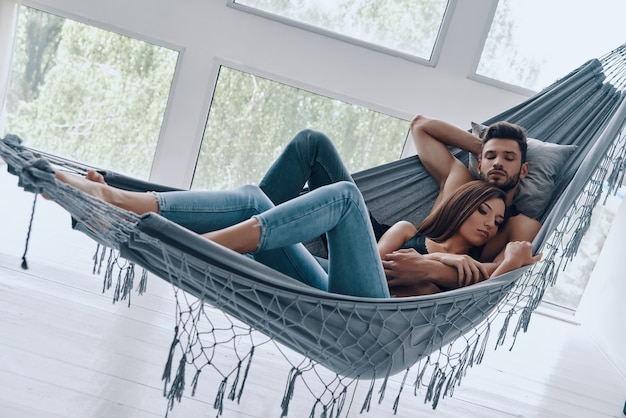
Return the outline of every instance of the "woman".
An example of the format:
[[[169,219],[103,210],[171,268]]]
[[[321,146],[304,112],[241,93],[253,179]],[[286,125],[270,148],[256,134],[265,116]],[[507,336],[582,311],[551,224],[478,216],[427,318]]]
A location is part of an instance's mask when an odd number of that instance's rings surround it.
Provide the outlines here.
[[[432,211],[417,227],[406,221],[401,221],[392,226],[379,240],[378,245],[381,258],[390,253],[401,248],[412,248],[427,258],[433,259],[456,268],[458,272],[458,282],[448,283],[444,281],[432,282],[428,280],[417,281],[411,286],[395,287],[393,292],[397,295],[429,294],[464,286],[474,282],[473,278],[479,277],[483,280],[495,274],[503,273],[504,266],[496,272],[497,263],[480,263],[470,255],[476,256],[484,244],[496,234],[504,222],[505,204],[506,195],[503,191],[482,181],[476,180],[463,185],[437,208]],[[511,244],[517,246],[526,244]]]
[[[97,172],[91,170],[85,179],[57,171],[57,179],[105,201],[138,214],[154,212],[215,242],[243,254],[251,254],[259,261],[302,282],[322,290],[349,295],[382,298],[390,296],[379,253],[370,222],[368,212],[360,192],[353,183],[344,181],[321,187],[276,207],[257,186],[244,186],[230,191],[189,191],[154,193],[129,192],[108,186]],[[324,233],[328,236],[329,262],[328,272],[324,271],[316,260],[301,243]],[[510,251],[503,264],[510,270],[536,261],[527,249]],[[472,245],[483,245],[492,233],[471,238]],[[503,201],[499,214],[504,215]],[[465,236],[461,228],[455,233]]]

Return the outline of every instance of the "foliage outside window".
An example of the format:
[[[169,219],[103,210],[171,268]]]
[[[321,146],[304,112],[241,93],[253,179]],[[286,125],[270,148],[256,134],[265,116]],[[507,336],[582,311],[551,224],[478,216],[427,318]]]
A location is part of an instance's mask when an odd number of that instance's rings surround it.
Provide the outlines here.
[[[626,41],[623,31],[617,29],[623,26],[623,17],[626,10],[626,3],[620,0],[600,0],[592,2],[584,0],[499,0],[497,7],[477,69],[475,74],[535,91],[539,91],[592,58],[598,58],[616,48]]]
[[[375,112],[364,107],[349,104],[237,70],[222,66],[220,70],[192,185],[193,189],[226,189],[249,183],[258,183],[283,148],[298,131],[309,128],[324,132],[332,139],[348,168],[352,172],[395,160],[400,157],[409,129],[408,121]]]
[[[613,220],[623,200],[626,187],[622,186],[615,195],[611,194],[600,200],[594,209],[589,228],[581,241],[580,246],[575,256],[560,274],[556,286],[547,289],[544,298],[546,302],[574,311],[577,309],[603,247],[610,230]]]
[[[17,39],[6,110],[6,130],[21,137],[30,146],[75,160],[125,173],[140,178],[147,179],[155,151],[178,56],[176,51],[23,6],[20,11]]]
[[[431,59],[441,29],[448,4],[448,0],[423,0],[419,1],[409,0],[384,1],[374,0],[233,0],[233,4],[240,5],[291,21],[325,34],[345,37],[354,42],[365,43],[427,60]]]

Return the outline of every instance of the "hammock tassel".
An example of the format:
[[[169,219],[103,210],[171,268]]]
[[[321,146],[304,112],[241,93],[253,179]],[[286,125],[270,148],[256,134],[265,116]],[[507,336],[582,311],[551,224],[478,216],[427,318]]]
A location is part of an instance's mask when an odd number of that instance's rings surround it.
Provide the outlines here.
[[[360,412],[363,413],[364,411],[369,412],[371,404],[371,400],[372,398],[375,379],[376,378],[372,378],[369,389]]]
[[[488,338],[490,334],[490,325],[488,322],[486,330],[483,336],[482,337],[482,342],[481,347],[476,357],[476,364],[481,364],[483,359],[486,352],[486,350]],[[473,366],[473,362],[472,360],[472,364]]]
[[[26,255],[28,250],[31,233],[34,220],[35,210],[38,196],[37,192],[34,196],[34,200],[33,202],[27,235],[26,239],[24,252],[22,258],[21,269],[28,270],[28,264],[26,259]]]
[[[455,384],[458,380],[458,373],[457,366],[453,366],[451,371],[450,372],[450,376],[448,379],[446,387],[443,393],[443,396],[452,396],[454,389]],[[456,371],[457,373],[454,372]]]
[[[121,292],[121,280],[122,272],[121,268],[118,272],[115,289],[113,293],[113,303],[117,302],[120,300]]]
[[[452,384],[450,390],[446,389],[446,393],[453,397],[454,390],[454,386],[460,386],[462,378],[465,374],[466,370],[469,353],[469,347],[467,347],[462,354],[457,366],[455,366],[456,372],[455,374],[453,368],[452,374],[450,379]]]
[[[344,406],[347,395],[347,387],[344,387],[342,391],[338,397],[336,401],[337,408],[336,417],[340,416]]]
[[[390,370],[387,371],[387,372],[384,380],[379,391],[380,396],[379,399],[379,404],[381,404],[384,398],[385,393],[388,381],[390,374]]]
[[[197,385],[199,380],[199,376],[201,372],[201,369],[197,369],[191,382],[192,390],[191,396],[194,397],[196,392]]]
[[[292,400],[295,388],[295,382],[298,377],[303,373],[295,367],[291,369],[288,379],[287,386],[281,404],[282,412],[281,417],[284,417],[288,415],[288,410],[290,401]]]
[[[501,346],[503,345],[505,340],[508,329],[509,322],[512,317],[514,313],[514,309],[510,309],[508,313],[503,324],[499,334],[498,339],[496,343],[496,347]]]
[[[124,278],[124,282],[122,288],[122,300],[128,299],[128,308],[131,304],[131,292],[134,285],[134,273],[135,271],[133,262],[126,269],[126,273]]]
[[[394,414],[397,414],[397,412],[399,404],[400,397],[401,395],[410,369],[407,369],[405,373],[397,395],[395,399],[393,404],[393,408]]]
[[[236,374],[232,384],[231,387],[228,397],[229,400],[234,400],[236,396],[236,391],[239,380],[241,370],[242,362],[240,359],[236,367]]]
[[[165,397],[167,393],[167,386],[171,378],[171,371],[175,349],[179,342],[178,335],[178,325],[175,328],[175,334],[172,342],[170,348],[167,361],[163,371],[162,379],[164,382],[164,391],[163,393]]]
[[[225,377],[220,384],[216,398],[214,402],[214,409],[218,410],[218,416],[221,416],[223,412],[223,402],[227,383],[228,377]]]
[[[316,399],[315,403],[314,403],[308,418],[314,418],[316,417],[315,410],[316,410],[316,406],[322,402],[318,399]]]
[[[446,378],[445,374],[439,366],[439,364],[435,364],[435,370],[431,378],[425,397],[425,401],[430,401],[432,404],[432,408],[436,409],[441,391],[441,388]]]
[[[185,374],[186,358],[184,354],[180,360],[178,369],[175,377],[170,388],[168,396],[170,406],[170,410],[173,404],[174,400],[181,401],[184,390],[185,382]]]
[[[417,391],[420,387],[422,383],[423,377],[425,373],[427,367],[430,361],[430,356],[428,356],[425,361],[424,364],[419,372],[416,377],[416,379],[414,383],[414,395],[417,395]]]
[[[109,252],[109,256],[107,261],[107,265],[104,276],[103,289],[103,293],[108,289],[110,289],[112,285],[113,260],[113,251],[112,248]]]
[[[145,293],[147,289],[147,283],[148,275],[147,270],[143,269],[142,268],[142,273],[138,288],[138,292],[140,296],[141,295]]]
[[[238,392],[236,400],[239,404],[244,388],[248,375],[250,369],[255,348],[253,345],[252,347],[249,354],[248,362],[246,366],[241,384]]]

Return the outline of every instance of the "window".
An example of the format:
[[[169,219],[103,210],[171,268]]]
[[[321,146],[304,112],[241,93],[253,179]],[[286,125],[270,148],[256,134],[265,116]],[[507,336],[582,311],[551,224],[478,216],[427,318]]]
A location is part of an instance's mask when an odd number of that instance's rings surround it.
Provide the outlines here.
[[[356,44],[365,45],[393,53],[416,57],[429,61],[433,58],[436,42],[443,25],[448,5],[448,0],[423,0],[419,1],[407,0],[387,1],[367,0],[232,0],[232,5],[238,8],[309,29],[323,34],[340,38]]]
[[[594,208],[589,228],[580,242],[580,246],[576,254],[563,271],[559,273],[559,277],[555,286],[547,289],[543,300],[549,304],[556,305],[567,310],[576,311],[586,288],[611,227],[614,218],[624,198],[626,186],[622,186],[615,194],[605,194]]]
[[[29,146],[99,167],[103,167],[148,180],[178,56],[178,52],[31,8],[21,7],[17,38],[6,108],[6,131],[20,136]]]
[[[226,189],[249,183],[258,183],[282,149],[297,132],[305,128],[322,131],[331,137],[348,168],[352,172],[395,160],[399,158],[409,130],[409,122],[373,111],[363,107],[349,104],[251,74],[223,66],[220,70],[197,164],[192,185],[192,189]]]
[[[600,0],[592,2],[584,0],[555,0],[547,2],[540,0],[500,0],[476,71],[477,75],[486,77],[534,91],[540,90],[581,65],[590,59],[600,57],[621,45],[625,41],[622,30],[616,30],[623,25],[623,16],[626,11],[626,3],[619,0]]]

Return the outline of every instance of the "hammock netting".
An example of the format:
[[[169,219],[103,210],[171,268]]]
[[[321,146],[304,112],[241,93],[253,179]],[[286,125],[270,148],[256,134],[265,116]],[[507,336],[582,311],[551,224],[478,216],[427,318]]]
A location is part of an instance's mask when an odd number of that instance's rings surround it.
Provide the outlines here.
[[[383,299],[370,299],[327,293],[308,287],[247,257],[223,248],[155,214],[138,216],[93,198],[55,179],[53,166],[84,174],[89,167],[24,146],[19,138],[8,134],[0,143],[0,153],[25,190],[45,195],[62,205],[71,215],[75,227],[98,242],[93,272],[104,270],[104,288],[114,287],[114,300],[129,298],[134,287],[136,266],[145,269],[137,287],[140,294],[145,288],[146,270],[172,284],[176,298],[176,327],[162,378],[169,411],[188,389],[193,396],[202,378],[218,380],[214,406],[219,416],[227,400],[240,402],[254,355],[263,344],[275,344],[291,370],[286,377],[281,415],[288,415],[290,399],[305,390],[313,399],[310,416],[342,416],[356,401],[362,413],[369,410],[376,384],[382,398],[390,376],[402,373],[401,384],[392,407],[397,410],[403,387],[410,386],[415,394],[423,389],[425,400],[435,408],[442,397],[451,396],[469,367],[481,362],[491,341],[496,348],[511,339],[511,349],[519,332],[527,330],[532,315],[547,288],[554,284],[558,274],[574,256],[590,223],[591,213],[603,194],[616,192],[626,169],[626,136],[622,131],[626,115],[624,98],[626,45],[600,58],[591,60],[526,101],[483,123],[505,120],[525,126],[530,137],[557,144],[572,144],[578,146],[556,178],[555,189],[546,212],[539,218],[544,225],[532,245],[544,254],[543,261],[478,284],[430,296]],[[430,211],[439,189],[415,156],[353,174],[374,217],[388,225],[403,218],[417,223]],[[172,189],[99,169],[111,186],[138,191]],[[369,390],[361,401],[351,396],[359,382],[365,382]],[[467,163],[467,154],[453,149],[456,156]]]

